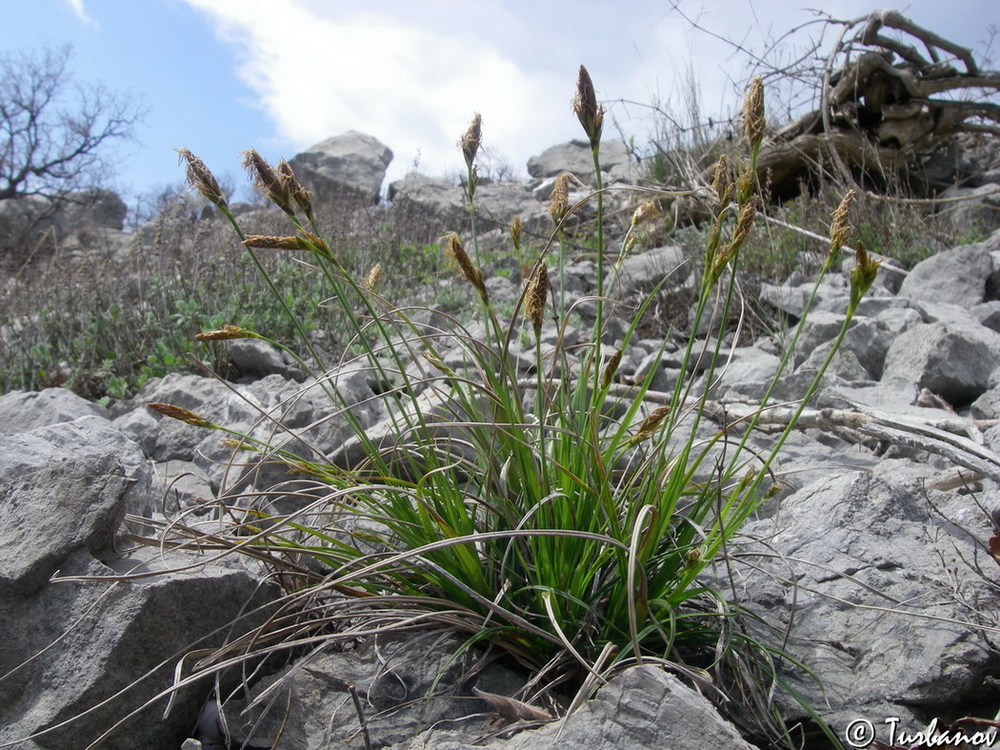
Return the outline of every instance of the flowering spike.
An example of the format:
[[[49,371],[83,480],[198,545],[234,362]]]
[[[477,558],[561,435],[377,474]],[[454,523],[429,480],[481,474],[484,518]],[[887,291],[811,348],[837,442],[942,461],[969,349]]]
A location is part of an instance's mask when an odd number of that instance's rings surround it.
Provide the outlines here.
[[[487,292],[482,271],[474,265],[463,247],[457,234],[453,232],[441,238],[445,246],[445,251],[450,260],[455,263],[466,280],[475,287],[482,297],[486,300]]]
[[[461,139],[460,144],[467,166],[471,169],[476,156],[481,144],[481,114],[475,113],[472,121]]]
[[[576,95],[573,101],[573,109],[576,115],[588,137],[592,149],[599,148],[603,126],[604,108],[597,103],[595,90],[590,76],[585,66],[581,65],[579,70]]]
[[[544,318],[544,312],[549,290],[550,283],[546,264],[542,263],[537,266],[528,283],[525,302],[525,316],[532,321],[537,337],[540,333]]]
[[[846,245],[850,236],[851,228],[849,217],[850,209],[855,198],[855,190],[849,190],[844,196],[833,215],[830,228],[830,247],[829,254],[831,258],[837,255],[842,248]]]
[[[752,150],[756,152],[763,140],[766,129],[763,82],[759,76],[752,80],[745,100],[742,114],[744,131]]]
[[[278,165],[277,170],[280,179],[284,179],[287,185],[289,193],[294,201],[311,221],[314,217],[311,197],[311,193],[302,186],[297,179],[290,165],[284,159],[280,159]]]
[[[875,280],[880,263],[869,255],[863,244],[859,244],[856,250],[856,266],[850,273],[851,291],[850,295],[851,305],[856,306]]]
[[[220,208],[227,208],[227,201],[215,177],[200,158],[196,156],[189,150],[185,148],[176,149],[180,157],[187,162],[186,174],[188,185],[212,203]]]
[[[164,416],[178,420],[194,426],[210,429],[219,429],[219,427],[211,422],[199,416],[186,408],[167,403],[156,402],[147,404],[148,408]]]
[[[570,175],[564,172],[557,176],[550,198],[549,207],[550,216],[558,228],[561,223],[567,214],[569,207],[568,196]]]
[[[195,339],[203,341],[209,341],[226,340],[246,338],[259,338],[258,334],[254,333],[253,331],[229,324],[225,324],[221,329],[200,332],[195,335]]]
[[[263,157],[255,149],[250,149],[244,152],[243,164],[253,180],[255,187],[262,192],[283,211],[290,216],[294,216],[294,211],[292,207],[292,195],[287,175],[279,175]]]

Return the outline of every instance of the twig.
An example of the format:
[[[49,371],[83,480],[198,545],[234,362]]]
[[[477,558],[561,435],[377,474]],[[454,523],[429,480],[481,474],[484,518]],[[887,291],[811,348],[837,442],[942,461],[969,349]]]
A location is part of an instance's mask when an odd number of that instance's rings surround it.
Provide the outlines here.
[[[359,719],[361,729],[366,750],[372,750],[372,745],[363,708],[356,687],[353,683],[348,683],[347,688],[350,694]]]

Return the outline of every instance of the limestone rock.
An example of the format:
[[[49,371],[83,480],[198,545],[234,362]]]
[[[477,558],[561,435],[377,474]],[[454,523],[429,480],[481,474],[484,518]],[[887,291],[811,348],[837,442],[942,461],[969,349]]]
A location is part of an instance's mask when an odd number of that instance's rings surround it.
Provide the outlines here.
[[[550,147],[538,155],[530,158],[527,165],[529,176],[536,178],[545,178],[554,177],[563,172],[569,172],[586,183],[592,182],[594,175],[594,164],[590,144],[581,140],[573,140],[568,142]],[[622,165],[628,164],[630,156],[625,144],[611,139],[601,143],[600,157],[602,170],[609,171]]]
[[[37,392],[12,391],[0,396],[0,434],[24,432],[35,428],[62,422],[72,421],[80,417],[89,415],[105,418],[110,417],[107,409],[88,401],[65,389],[59,388],[50,388]]]
[[[293,157],[289,163],[301,183],[315,194],[318,199],[328,201],[355,194],[374,204],[379,198],[386,171],[393,157],[392,151],[375,137],[352,130],[320,142]]]

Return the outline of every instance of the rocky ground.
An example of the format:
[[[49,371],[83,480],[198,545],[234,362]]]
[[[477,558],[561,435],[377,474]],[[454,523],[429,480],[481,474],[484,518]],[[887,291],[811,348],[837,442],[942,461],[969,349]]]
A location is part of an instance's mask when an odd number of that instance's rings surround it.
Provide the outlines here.
[[[1000,231],[983,242],[941,252],[907,273],[887,269],[864,301],[825,383],[775,469],[785,489],[745,530],[722,580],[742,607],[760,617],[753,628],[813,672],[786,662],[779,672],[839,735],[867,720],[885,742],[892,716],[909,731],[968,714],[992,719],[1000,702],[998,567],[989,552],[1000,488]],[[163,698],[178,658],[192,649],[211,648],[261,622],[279,593],[232,559],[136,547],[123,539],[125,514],[164,519],[240,482],[265,489],[284,477],[259,466],[243,477],[217,436],[146,410],[146,402],[175,403],[242,432],[271,436],[270,413],[326,456],[340,452],[351,431],[326,399],[281,354],[259,341],[229,341],[229,353],[245,377],[234,385],[188,374],[150,382],[135,398],[109,411],[59,388],[0,396],[0,612],[5,637],[0,652],[0,742],[23,748],[84,747],[115,726],[100,748],[153,748],[222,747],[209,686],[198,682],[180,691],[165,719]],[[354,684],[366,700],[369,738],[376,748],[521,748],[556,746],[657,748],[750,747],[722,709],[677,676],[647,665],[619,673],[578,711],[560,722],[528,721],[523,732],[496,731],[503,711],[476,691],[510,696],[521,678],[497,665],[470,681],[461,662],[449,666],[443,695],[415,705],[455,647],[430,634],[393,640],[362,642],[348,652],[324,653],[290,666],[291,701],[280,700],[282,716],[228,710],[231,735],[267,747],[282,724],[281,748],[365,747],[347,685]],[[780,333],[748,343],[731,340],[729,364],[710,396],[723,420],[759,397],[776,370],[783,341]],[[842,322],[849,290],[844,273],[823,283],[792,370],[781,379],[777,399],[799,399]],[[661,247],[628,259],[618,292],[623,298],[671,273],[683,287],[690,259],[680,247]],[[439,214],[462,208],[460,189],[415,175],[394,186],[395,205]],[[346,368],[333,381],[359,422],[377,435],[384,418],[365,372]],[[541,214],[550,168],[537,165],[535,187],[501,187],[521,209],[497,203],[497,216]],[[791,322],[800,315],[808,279],[762,289],[762,297]],[[618,371],[623,385],[645,376],[661,341],[643,338],[630,348]],[[570,295],[587,296],[597,284],[594,264],[581,261],[570,268]],[[668,353],[654,375],[653,390],[667,390],[680,374]],[[811,722],[800,706],[780,690],[776,698],[787,720]],[[505,278],[491,281],[497,298],[519,292]],[[369,142],[375,171],[388,163]],[[149,577],[116,582],[115,576],[149,571]],[[764,449],[772,438],[765,430],[751,444]],[[611,168],[627,172],[627,156]],[[302,172],[319,167],[302,157]],[[153,707],[128,715],[149,700]]]

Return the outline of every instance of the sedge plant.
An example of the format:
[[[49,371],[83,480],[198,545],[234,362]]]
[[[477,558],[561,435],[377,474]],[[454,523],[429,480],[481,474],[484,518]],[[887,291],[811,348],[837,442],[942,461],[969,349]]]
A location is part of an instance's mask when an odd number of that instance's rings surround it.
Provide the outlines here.
[[[298,509],[278,515],[251,504],[244,488],[218,497],[232,523],[207,530],[181,516],[164,528],[157,544],[233,550],[266,562],[286,588],[287,606],[265,626],[200,663],[209,672],[261,650],[313,648],[337,639],[401,628],[442,627],[464,634],[466,647],[489,643],[535,674],[534,685],[594,687],[615,667],[649,661],[669,666],[704,684],[731,650],[745,647],[732,626],[733,608],[704,574],[775,487],[769,468],[795,424],[791,422],[766,456],[748,448],[755,421],[737,426],[711,421],[708,404],[723,365],[723,326],[709,324],[710,338],[697,338],[702,323],[729,319],[743,244],[754,228],[760,192],[751,175],[765,134],[762,84],[754,80],[742,114],[749,155],[737,166],[720,159],[712,186],[716,207],[703,258],[698,299],[678,378],[671,392],[651,392],[652,372],[636,386],[623,386],[615,376],[644,310],[641,305],[617,340],[609,328],[616,274],[656,209],[651,201],[637,209],[614,258],[606,252],[600,153],[604,111],[582,66],[573,107],[590,143],[597,181],[596,289],[592,298],[568,305],[560,293],[560,225],[574,208],[563,202],[552,210],[557,226],[532,266],[513,316],[499,315],[477,261],[475,221],[475,161],[483,132],[478,114],[460,142],[468,169],[469,235],[449,231],[442,246],[470,293],[484,336],[447,317],[437,328],[417,324],[411,311],[379,296],[377,267],[367,278],[354,278],[321,235],[307,194],[284,161],[274,169],[251,151],[246,162],[258,186],[291,222],[287,236],[245,234],[206,165],[186,150],[189,183],[230,220],[249,253],[294,252],[329,285],[329,299],[351,336],[351,364],[390,386],[374,396],[387,418],[377,436],[362,428],[318,353],[310,360],[315,386],[324,390],[354,429],[354,438],[335,456],[304,456],[245,435],[227,436],[266,460],[280,462],[306,482],[286,491]],[[878,265],[859,253],[840,341]],[[832,271],[848,233],[849,195],[838,210],[822,275]],[[582,344],[563,345],[576,305],[587,301],[597,315]],[[207,429],[224,430],[213,418],[158,404],[153,409]],[[267,335],[242,327],[218,329],[202,338]],[[525,370],[515,356],[526,337],[534,364]],[[464,365],[446,364],[445,348],[461,348]],[[829,357],[800,405],[818,388]],[[796,334],[773,384],[788,364]],[[766,410],[774,384],[758,407]],[[519,250],[519,219],[512,240]]]

